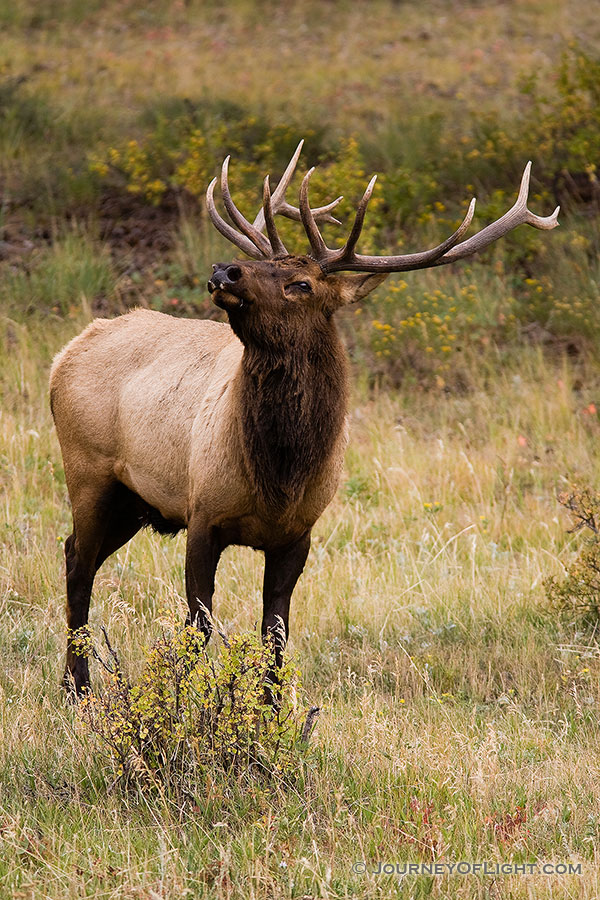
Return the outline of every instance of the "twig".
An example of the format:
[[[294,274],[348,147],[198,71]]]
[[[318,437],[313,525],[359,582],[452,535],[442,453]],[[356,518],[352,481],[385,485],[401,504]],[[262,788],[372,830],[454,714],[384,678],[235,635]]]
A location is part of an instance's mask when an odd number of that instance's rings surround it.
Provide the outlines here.
[[[576,520],[572,529],[567,529],[567,533],[572,534],[576,533],[585,527],[589,528],[594,534],[598,535],[600,530],[596,522],[596,515],[598,511],[598,503],[599,499],[598,495],[593,495],[588,491],[584,491],[571,494],[562,493],[558,495],[558,502],[571,512]]]
[[[312,730],[321,711],[320,707],[314,706],[309,709],[301,734],[300,742],[304,744],[308,744]]]

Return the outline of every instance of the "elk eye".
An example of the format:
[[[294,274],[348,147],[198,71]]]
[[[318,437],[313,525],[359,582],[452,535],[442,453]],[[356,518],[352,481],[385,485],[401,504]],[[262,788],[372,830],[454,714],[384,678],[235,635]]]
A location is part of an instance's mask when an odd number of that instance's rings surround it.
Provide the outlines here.
[[[286,285],[285,290],[292,289],[296,289],[308,293],[312,291],[312,287],[310,283],[305,281],[298,281]]]

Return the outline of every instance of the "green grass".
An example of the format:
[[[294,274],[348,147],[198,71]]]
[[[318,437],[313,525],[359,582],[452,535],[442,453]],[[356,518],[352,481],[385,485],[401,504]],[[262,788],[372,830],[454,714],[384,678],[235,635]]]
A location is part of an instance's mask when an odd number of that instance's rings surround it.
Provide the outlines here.
[[[363,307],[340,317],[353,362],[352,436],[339,493],[317,525],[309,561],[293,597],[290,648],[303,673],[302,701],[323,709],[295,782],[245,783],[214,773],[198,786],[198,796],[185,806],[119,786],[60,689],[65,644],[63,550],[71,518],[60,456],[48,406],[47,379],[52,356],[98,311],[114,313],[135,302],[185,315],[215,315],[202,287],[212,262],[232,253],[193,206],[166,226],[172,246],[167,254],[102,239],[101,185],[89,170],[89,159],[111,147],[161,134],[188,113],[211,128],[257,115],[258,126],[309,134],[307,162],[322,154],[337,163],[341,140],[357,134],[362,165],[384,171],[387,230],[365,235],[391,252],[438,239],[455,215],[433,207],[440,187],[469,195],[461,166],[443,157],[452,133],[485,150],[486,111],[523,128],[528,107],[519,83],[535,68],[551,88],[561,52],[575,36],[594,52],[600,43],[599,19],[590,3],[399,4],[323,4],[110,2],[0,3],[2,63],[0,90],[0,238],[19,245],[0,265],[0,876],[0,898],[253,898],[526,898],[599,896],[600,650],[596,632],[550,607],[543,580],[563,573],[582,545],[555,498],[572,484],[595,488],[600,478],[600,368],[598,364],[598,232],[595,223],[574,215],[550,235],[519,229],[512,241],[468,265],[392,279]],[[96,636],[104,623],[133,678],[140,673],[144,648],[158,635],[164,610],[184,618],[184,535],[169,541],[144,532],[106,562],[97,577],[90,619]],[[260,617],[261,555],[239,548],[226,551],[218,572],[215,613],[230,632],[251,630]],[[362,862],[550,861],[581,863],[582,875],[396,876],[354,873],[352,864]],[[491,173],[476,158],[486,215],[507,208],[520,158]],[[405,231],[404,204],[418,200],[423,190],[424,218]],[[347,162],[328,170],[358,191],[360,178]],[[433,187],[421,163],[438,159]],[[551,198],[536,196],[535,212],[550,212]]]
[[[72,317],[79,314],[82,307],[88,309],[92,299],[97,303],[109,302],[115,305],[118,297],[118,282],[107,249],[95,241],[71,231],[50,246],[39,249],[30,261],[28,269],[16,268],[5,273],[0,289],[5,314],[21,318],[32,313],[59,314]]]

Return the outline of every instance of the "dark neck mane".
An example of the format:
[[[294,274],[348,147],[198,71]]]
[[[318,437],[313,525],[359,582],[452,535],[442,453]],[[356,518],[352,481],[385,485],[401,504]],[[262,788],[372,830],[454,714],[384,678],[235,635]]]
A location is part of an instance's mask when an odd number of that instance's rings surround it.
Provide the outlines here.
[[[333,321],[329,320],[323,328],[282,351],[255,349],[246,345],[243,355],[240,382],[241,423],[246,463],[259,493],[267,503],[281,512],[289,504],[299,501],[309,480],[318,474],[328,459],[344,424],[347,402],[347,365],[346,356]]]

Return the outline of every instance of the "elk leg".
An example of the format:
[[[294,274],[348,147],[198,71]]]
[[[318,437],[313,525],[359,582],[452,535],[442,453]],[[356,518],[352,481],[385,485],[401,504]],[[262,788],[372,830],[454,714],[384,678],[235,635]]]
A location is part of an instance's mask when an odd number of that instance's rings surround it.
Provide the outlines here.
[[[67,597],[67,626],[70,633],[87,625],[91,593],[95,574],[103,561],[131,538],[139,529],[143,523],[133,497],[124,486],[114,482],[88,498],[78,497],[73,512],[74,531],[65,542]],[[91,685],[87,656],[76,652],[69,637],[67,641],[67,656],[64,683],[68,690],[74,689],[77,695],[81,695]]]
[[[208,642],[212,631],[210,617],[216,570],[222,549],[216,531],[196,522],[192,519],[189,524],[186,551],[186,593],[189,610],[186,623],[200,627]]]
[[[73,505],[73,532],[65,541],[66,583],[67,598],[66,611],[67,627],[69,631],[67,642],[67,652],[64,684],[68,691],[74,690],[78,696],[90,687],[88,660],[84,654],[77,652],[70,635],[87,625],[91,593],[96,570],[96,561],[105,533],[106,497],[110,488],[106,488],[102,493],[89,490],[79,495]]]
[[[283,650],[288,636],[289,611],[291,595],[303,569],[309,552],[311,536],[309,531],[294,543],[279,549],[265,552],[265,566],[263,590],[263,610],[262,633],[263,641],[271,634],[274,640],[275,662],[277,668],[281,667]]]
[[[91,593],[95,570],[89,559],[90,554],[82,553],[78,547],[75,530],[65,541],[65,553],[67,594],[66,617],[68,630],[66,664],[63,683],[68,692],[74,691],[79,697],[90,685],[90,681],[88,661],[86,656],[76,652],[71,640],[71,632],[75,632],[87,624]]]

